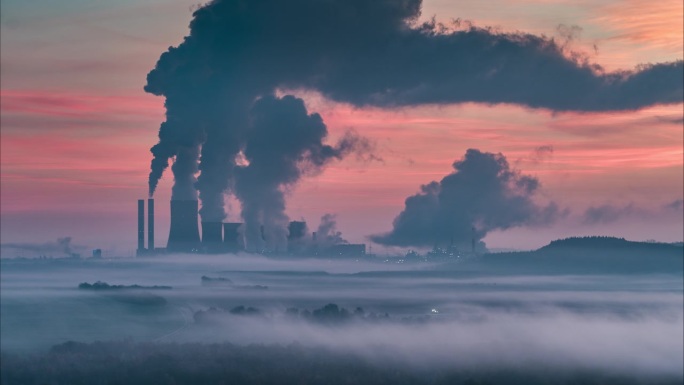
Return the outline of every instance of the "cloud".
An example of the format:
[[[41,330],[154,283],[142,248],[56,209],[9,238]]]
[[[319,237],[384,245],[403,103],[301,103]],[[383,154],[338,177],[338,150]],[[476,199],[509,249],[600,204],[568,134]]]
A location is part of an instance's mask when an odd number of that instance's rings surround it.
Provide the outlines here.
[[[538,146],[533,149],[530,154],[529,154],[524,158],[518,159],[515,163],[517,164],[523,161],[527,161],[533,164],[539,164],[545,162],[553,157],[554,149],[553,145],[541,145],[543,146]]]
[[[621,205],[607,203],[601,205],[591,206],[584,211],[582,218],[583,224],[603,224],[612,223],[630,217],[637,217],[643,219],[647,218],[652,219],[661,217],[674,212],[680,212],[684,206],[681,198],[655,207],[645,207],[632,202]]]
[[[401,246],[422,246],[445,245],[452,243],[456,245],[469,245],[472,240],[481,240],[491,230],[501,230],[517,226],[548,223],[561,214],[554,202],[544,207],[537,204],[532,200],[540,185],[536,178],[524,175],[510,168],[507,159],[501,154],[485,153],[470,148],[462,159],[453,163],[454,172],[446,176],[440,182],[434,181],[422,186],[419,193],[406,199],[404,210],[395,218],[392,231],[385,234],[375,235],[370,238],[379,244]]]
[[[609,223],[614,222],[625,216],[629,215],[635,212],[635,206],[631,203],[623,206],[619,206],[608,204],[590,207],[584,212],[583,221],[586,224]]]
[[[597,16],[596,21],[609,31],[608,39],[630,41],[638,44],[644,48],[660,48],[681,56],[682,52],[682,43],[681,34],[682,30],[681,21],[684,14],[684,8],[681,2],[676,0],[665,0],[656,2],[640,0],[626,0],[618,3],[608,3],[599,7],[596,11]]]
[[[680,211],[684,208],[684,200],[680,199],[677,199],[665,205],[664,204],[663,209],[667,210]]]

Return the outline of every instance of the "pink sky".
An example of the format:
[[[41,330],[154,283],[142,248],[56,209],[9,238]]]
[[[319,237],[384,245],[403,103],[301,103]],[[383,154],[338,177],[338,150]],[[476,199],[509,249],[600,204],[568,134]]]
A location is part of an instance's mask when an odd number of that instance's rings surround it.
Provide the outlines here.
[[[1,194],[2,242],[43,242],[70,235],[76,243],[130,254],[135,247],[136,199],[146,197],[150,150],[164,116],[163,99],[142,92],[146,74],[166,47],[179,43],[187,29],[192,1],[114,1],[95,5],[74,0],[57,9],[52,2],[42,7],[12,0],[2,3],[2,88]],[[657,106],[638,111],[615,113],[556,113],[513,106],[487,106],[474,104],[394,110],[359,109],[325,100],[312,91],[292,91],[306,100],[309,110],[321,113],[334,139],[350,128],[373,140],[382,162],[362,162],[352,158],[331,165],[321,174],[307,178],[289,194],[288,213],[292,219],[305,218],[313,228],[324,213],[337,213],[339,229],[352,242],[367,242],[364,236],[389,230],[406,197],[417,192],[421,184],[441,179],[468,148],[503,153],[517,170],[538,177],[542,185],[539,201],[555,201],[570,214],[551,227],[540,229],[521,228],[489,235],[485,240],[490,247],[533,248],[563,236],[594,234],[616,235],[635,240],[682,241],[682,211],[665,207],[684,196],[682,114],[684,105]],[[567,45],[609,70],[630,69],[641,63],[682,60],[682,1],[575,1],[529,0],[492,2],[425,0],[424,17],[436,14],[439,21],[460,17],[481,26],[492,25],[507,31],[517,30],[559,37],[558,24],[581,26],[582,32]],[[616,222],[587,225],[580,220],[585,208],[606,204],[631,208]],[[165,245],[168,227],[167,205],[172,175],[163,178],[157,193],[157,242]],[[233,200],[230,219],[238,220],[239,207]],[[535,152],[542,145],[553,151]]]

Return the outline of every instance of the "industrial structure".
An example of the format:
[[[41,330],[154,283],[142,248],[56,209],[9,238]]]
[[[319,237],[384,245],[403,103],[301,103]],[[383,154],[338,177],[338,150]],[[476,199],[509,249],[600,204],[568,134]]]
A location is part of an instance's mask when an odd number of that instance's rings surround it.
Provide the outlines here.
[[[148,201],[148,229],[147,233],[148,237],[148,247],[145,249],[145,199],[138,199],[138,236],[137,249],[136,253],[138,256],[153,253],[155,252],[154,233],[154,199],[149,198]]]
[[[145,247],[145,200],[141,199],[138,202],[138,240],[137,255],[141,256],[167,252],[204,253],[210,254],[231,253],[245,251],[245,243],[243,224],[238,222],[223,222],[201,221],[201,238],[200,233],[198,209],[199,205],[197,200],[170,200],[170,227],[167,248],[155,248],[154,231],[154,199],[148,199],[147,226],[147,247]],[[354,244],[342,243],[336,244],[318,243],[315,231],[310,238],[307,234],[307,226],[305,221],[291,221],[288,227],[288,244],[286,254],[294,256],[357,257],[366,255],[366,244]],[[260,228],[262,241],[268,243],[263,224]],[[266,249],[259,251],[271,254],[278,254],[278,251],[270,251]]]
[[[200,250],[200,239],[198,223],[198,200],[171,200],[170,205],[171,220],[169,236],[167,246],[167,251],[178,252],[196,252]]]
[[[242,223],[223,223],[223,240],[224,248],[225,252],[232,253],[236,253],[239,251],[244,250],[244,240],[240,232],[240,228],[242,225]]]

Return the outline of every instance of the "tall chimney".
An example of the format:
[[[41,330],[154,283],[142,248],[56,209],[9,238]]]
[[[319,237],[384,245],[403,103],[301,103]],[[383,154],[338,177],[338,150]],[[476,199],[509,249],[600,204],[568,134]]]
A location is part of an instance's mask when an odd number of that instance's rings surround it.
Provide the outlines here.
[[[148,249],[153,252],[155,248],[154,235],[154,199],[149,198],[148,201]]]
[[[197,251],[200,245],[200,241],[198,221],[198,200],[171,200],[170,204],[171,208],[171,224],[167,247],[168,251],[185,252]]]
[[[239,229],[242,223],[223,223],[223,227],[224,235],[223,233],[224,251],[231,253],[235,253],[239,251],[243,248],[243,242],[241,242],[240,237]]]
[[[144,200],[139,198],[138,203],[138,243],[137,250],[139,251],[144,249]]]
[[[202,222],[202,245],[205,252],[214,253],[221,251],[223,242],[222,235],[223,230],[221,222]]]

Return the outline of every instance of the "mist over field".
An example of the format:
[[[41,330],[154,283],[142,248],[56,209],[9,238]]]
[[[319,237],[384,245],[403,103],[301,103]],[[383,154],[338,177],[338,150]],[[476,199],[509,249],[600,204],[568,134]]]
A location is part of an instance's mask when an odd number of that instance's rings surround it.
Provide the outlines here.
[[[135,373],[155,370],[158,383],[200,383],[217,378],[243,378],[242,383],[282,383],[286,377],[297,383],[321,371],[322,378],[341,380],[338,371],[360,376],[353,381],[380,383],[373,378],[396,383],[398,372],[409,383],[465,383],[469,380],[515,383],[566,383],[583,378],[583,383],[679,383],[684,379],[682,274],[547,274],[542,272],[504,273],[478,265],[456,262],[402,264],[397,262],[303,259],[282,260],[249,254],[212,256],[178,254],[146,258],[26,260],[2,259],[1,343],[3,384],[40,383],[42,376],[68,383],[75,378],[89,383],[117,367],[128,369],[125,383],[149,383]],[[286,370],[287,376],[280,379],[281,365],[303,365],[300,371]],[[183,375],[189,376],[198,382],[182,382]],[[261,382],[249,377],[262,372]]]

